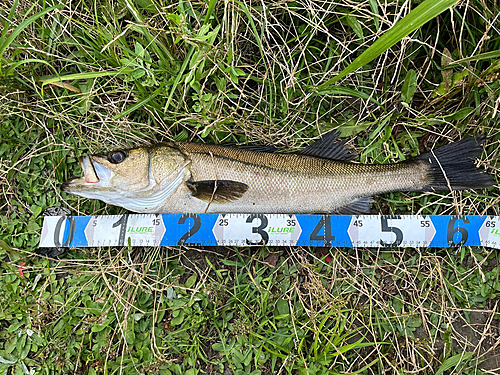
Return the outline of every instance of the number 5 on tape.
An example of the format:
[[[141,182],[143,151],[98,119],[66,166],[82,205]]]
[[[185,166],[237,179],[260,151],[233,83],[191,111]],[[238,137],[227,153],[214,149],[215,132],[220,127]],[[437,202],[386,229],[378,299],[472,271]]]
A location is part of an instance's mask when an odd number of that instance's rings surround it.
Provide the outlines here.
[[[353,216],[348,230],[349,236],[354,246],[385,247],[414,246],[428,246],[434,237],[436,230],[431,220],[428,216],[406,216],[396,215],[374,216],[367,215],[365,216]]]

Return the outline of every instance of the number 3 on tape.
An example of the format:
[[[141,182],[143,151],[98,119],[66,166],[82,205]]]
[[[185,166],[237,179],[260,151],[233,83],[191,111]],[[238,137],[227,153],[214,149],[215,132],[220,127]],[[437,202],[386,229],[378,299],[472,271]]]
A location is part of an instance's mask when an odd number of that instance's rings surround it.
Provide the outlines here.
[[[301,233],[301,228],[295,215],[288,215],[242,214],[225,215],[221,214],[217,218],[213,231],[217,244],[222,245],[247,246],[266,245],[274,246],[295,245]]]

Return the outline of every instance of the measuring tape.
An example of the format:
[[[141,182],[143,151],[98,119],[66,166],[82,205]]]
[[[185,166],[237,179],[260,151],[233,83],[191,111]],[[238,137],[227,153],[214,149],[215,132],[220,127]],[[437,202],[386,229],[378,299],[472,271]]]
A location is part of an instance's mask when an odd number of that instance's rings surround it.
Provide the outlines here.
[[[263,214],[126,214],[103,216],[45,216],[41,236],[40,247],[90,247],[113,246],[245,246],[267,245],[274,246],[398,247],[429,247],[484,246],[500,249],[500,216],[456,215],[356,215]]]

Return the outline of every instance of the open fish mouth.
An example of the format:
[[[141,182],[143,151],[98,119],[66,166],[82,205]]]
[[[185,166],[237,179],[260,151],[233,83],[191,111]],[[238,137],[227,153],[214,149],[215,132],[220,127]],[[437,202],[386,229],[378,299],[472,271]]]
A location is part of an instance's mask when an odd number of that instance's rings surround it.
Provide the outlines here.
[[[63,184],[62,187],[63,190],[71,190],[76,187],[93,186],[99,186],[104,185],[108,183],[111,176],[112,172],[88,156],[84,156],[79,159],[83,173],[83,177],[75,177],[70,179]]]
[[[99,176],[98,176],[93,162],[90,157],[86,156],[88,157],[82,157],[80,158],[80,162],[84,176],[83,177],[86,183],[96,183],[100,182]]]

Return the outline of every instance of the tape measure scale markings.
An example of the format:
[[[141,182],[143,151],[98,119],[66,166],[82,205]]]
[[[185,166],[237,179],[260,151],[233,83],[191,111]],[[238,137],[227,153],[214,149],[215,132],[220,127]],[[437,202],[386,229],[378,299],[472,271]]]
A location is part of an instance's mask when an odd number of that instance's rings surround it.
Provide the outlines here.
[[[423,247],[484,246],[500,249],[500,216],[459,215],[353,215],[261,214],[126,214],[120,215],[85,216],[45,216],[39,247],[85,247],[120,246],[189,246],[326,246],[349,247]]]

